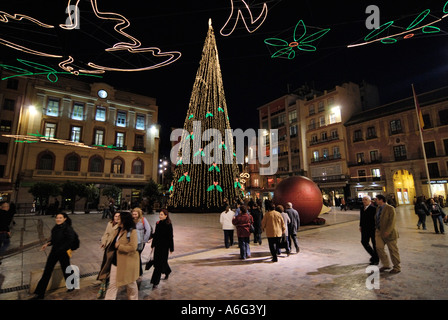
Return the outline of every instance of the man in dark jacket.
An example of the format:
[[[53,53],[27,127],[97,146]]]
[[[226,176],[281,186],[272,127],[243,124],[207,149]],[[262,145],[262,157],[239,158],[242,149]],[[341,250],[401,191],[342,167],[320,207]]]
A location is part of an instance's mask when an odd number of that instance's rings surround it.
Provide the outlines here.
[[[361,233],[361,242],[366,251],[371,255],[370,262],[371,265],[377,265],[379,262],[379,258],[376,250],[375,233],[375,220],[376,208],[371,205],[371,198],[368,196],[364,196],[362,199],[363,205],[360,209],[360,220],[359,229]],[[369,244],[371,240],[372,246]]]
[[[286,205],[286,209],[285,211],[288,215],[290,219],[290,224],[288,224],[288,230],[289,244],[294,243],[295,248],[297,253],[300,251],[299,244],[298,246],[297,232],[300,226],[300,218],[298,213],[297,210],[293,209],[292,203],[288,202]]]
[[[4,254],[8,248],[10,244],[10,238],[11,234],[10,229],[10,225],[12,221],[14,212],[10,210],[10,206],[8,202],[2,202],[0,205],[0,257],[2,260]],[[0,259],[0,265],[1,261]]]

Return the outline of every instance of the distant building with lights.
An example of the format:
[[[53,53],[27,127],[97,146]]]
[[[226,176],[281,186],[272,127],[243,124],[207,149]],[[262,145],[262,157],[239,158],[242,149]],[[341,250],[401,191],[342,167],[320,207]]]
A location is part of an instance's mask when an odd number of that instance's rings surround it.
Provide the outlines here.
[[[377,88],[366,83],[358,84],[348,82],[329,90],[321,92],[303,86],[294,92],[279,98],[258,108],[261,129],[269,136],[272,129],[278,129],[278,146],[270,148],[268,144],[267,153],[278,153],[278,170],[276,174],[268,176],[259,176],[257,168],[253,166],[251,170],[251,176],[257,183],[251,180],[251,188],[262,198],[268,198],[273,195],[276,185],[282,180],[290,176],[299,175],[306,176],[316,182],[322,191],[324,199],[333,205],[336,198],[349,196],[349,173],[347,162],[348,139],[344,122],[348,121],[352,115],[358,113],[364,108],[370,107],[378,101],[378,93]]]
[[[448,86],[419,94],[417,99],[422,111],[424,123],[424,129],[422,133],[424,149],[426,154],[429,179],[427,174],[414,100],[412,96],[353,115],[345,124],[349,141],[348,160],[350,193],[355,197],[361,197],[365,195],[374,196],[379,193],[394,199],[397,205],[413,204],[416,196],[424,195],[428,197],[442,195],[446,201],[448,186]]]
[[[57,82],[51,82],[44,78],[15,77],[0,82],[0,116],[1,120],[0,137],[0,191],[5,199],[13,201],[25,208],[33,202],[33,196],[27,191],[36,182],[42,181],[62,183],[68,180],[81,183],[94,184],[101,188],[107,185],[117,185],[122,190],[121,199],[138,204],[143,186],[151,179],[157,182],[159,149],[158,107],[154,98],[116,89],[108,84],[99,82],[90,84],[70,78],[60,77]],[[102,204],[106,199],[100,199]]]

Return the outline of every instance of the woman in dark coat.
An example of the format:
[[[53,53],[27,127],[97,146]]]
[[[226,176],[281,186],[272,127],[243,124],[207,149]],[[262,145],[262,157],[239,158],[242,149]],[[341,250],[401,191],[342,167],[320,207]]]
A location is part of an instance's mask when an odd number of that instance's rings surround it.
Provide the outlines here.
[[[415,214],[417,214],[418,218],[419,218],[417,226],[419,230],[421,225],[424,231],[425,229],[426,231],[426,216],[430,214],[422,196],[419,196],[414,206]]]
[[[250,233],[250,225],[253,224],[253,217],[248,214],[245,206],[241,204],[240,209],[240,214],[233,218],[232,222],[236,227],[240,250],[240,258],[244,260],[251,257],[249,241]]]
[[[171,271],[171,270],[168,264],[168,257],[170,252],[171,254],[174,250],[173,229],[169,214],[166,209],[162,209],[159,214],[160,220],[156,223],[155,232],[154,231],[151,247],[154,248],[154,271],[151,280],[152,285],[153,283],[153,289],[157,288],[161,278],[161,274],[164,272],[165,276],[164,280],[167,280]]]
[[[65,273],[67,267],[70,266],[70,262],[71,248],[75,239],[75,233],[71,225],[71,220],[66,213],[58,213],[55,218],[56,225],[51,229],[51,239],[41,247],[41,251],[45,250],[47,246],[53,246],[47,260],[43,274],[35,290],[35,295],[34,299],[43,299],[47,287],[56,263],[59,261],[64,278],[66,279],[70,275]],[[70,289],[67,291],[71,291],[74,289]]]
[[[261,238],[262,231],[261,222],[263,218],[263,214],[259,207],[257,203],[254,202],[251,209],[250,214],[251,214],[253,218],[254,232],[254,243],[259,243],[260,246],[262,243],[262,236]]]

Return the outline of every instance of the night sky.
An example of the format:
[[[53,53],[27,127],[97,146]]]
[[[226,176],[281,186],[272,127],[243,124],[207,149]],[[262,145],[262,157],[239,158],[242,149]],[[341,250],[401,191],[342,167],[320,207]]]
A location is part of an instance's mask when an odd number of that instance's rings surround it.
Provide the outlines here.
[[[448,53],[447,45],[448,17],[434,25],[441,29],[437,34],[423,34],[420,28],[410,40],[399,36],[397,43],[386,45],[378,42],[354,48],[347,48],[348,44],[361,43],[370,30],[366,29],[365,22],[369,15],[364,12],[369,4],[379,6],[381,25],[393,19],[394,23],[382,36],[403,32],[425,9],[431,10],[419,26],[425,25],[442,17],[445,1],[329,1],[267,0],[246,1],[255,17],[261,12],[261,5],[266,2],[269,9],[266,20],[254,33],[248,33],[240,19],[232,35],[225,37],[219,33],[231,13],[231,0],[185,1],[165,1],[131,0],[127,1],[97,0],[100,11],[118,13],[130,20],[130,27],[124,31],[141,41],[143,47],[157,47],[164,51],[178,51],[182,53],[181,58],[172,64],[153,70],[137,72],[107,72],[101,80],[120,89],[155,97],[159,107],[159,122],[162,128],[161,155],[169,156],[169,136],[171,127],[182,127],[184,121],[210,18],[216,35],[231,126],[235,129],[259,128],[257,108],[304,84],[322,91],[349,81],[359,83],[363,80],[378,86],[382,104],[410,96],[412,82],[419,93],[447,85],[448,70],[446,64]],[[122,67],[142,68],[154,64],[155,60],[147,55],[106,54],[104,49],[123,39],[113,30],[115,22],[98,19],[94,14],[89,0],[80,0],[80,29],[70,31],[57,28],[49,30],[24,22],[0,23],[0,37],[32,48],[56,53],[65,57],[72,55],[77,66],[85,66],[89,61]],[[66,20],[65,9],[68,1],[60,0],[30,1],[14,0],[0,3],[0,11],[29,15],[43,22],[57,26]],[[291,43],[295,26],[299,20],[303,20],[309,34],[325,28],[331,28],[326,35],[313,43],[318,50],[314,52],[296,51],[295,59],[271,58],[275,50],[263,42],[267,38],[281,38]],[[17,65],[16,58],[30,60],[56,68],[60,60],[34,56],[0,45],[0,59],[4,64]],[[79,77],[80,80],[93,81],[85,77]],[[235,4],[243,2],[234,0]]]

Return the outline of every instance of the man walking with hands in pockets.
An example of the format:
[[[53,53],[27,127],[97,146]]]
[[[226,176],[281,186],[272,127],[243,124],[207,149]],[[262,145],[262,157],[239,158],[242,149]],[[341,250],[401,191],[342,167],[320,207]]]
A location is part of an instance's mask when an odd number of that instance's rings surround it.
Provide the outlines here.
[[[382,195],[377,195],[376,200],[377,208],[375,218],[375,231],[376,249],[380,260],[383,266],[379,270],[384,271],[391,268],[389,258],[385,251],[385,246],[387,245],[390,255],[390,260],[392,261],[393,267],[390,273],[393,274],[401,272],[400,257],[397,242],[399,236],[395,225],[396,213],[394,207],[386,203],[386,198]]]

